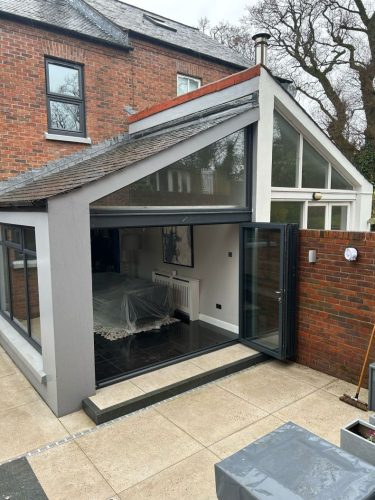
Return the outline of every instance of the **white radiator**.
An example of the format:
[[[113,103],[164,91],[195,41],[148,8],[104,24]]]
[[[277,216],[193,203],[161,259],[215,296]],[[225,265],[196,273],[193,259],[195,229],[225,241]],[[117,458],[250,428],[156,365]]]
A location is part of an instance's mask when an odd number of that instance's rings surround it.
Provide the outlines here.
[[[189,278],[181,276],[173,275],[157,271],[152,271],[152,281],[158,283],[164,284],[171,288],[172,291],[174,304],[175,308],[189,315],[190,321],[199,320],[199,280],[194,278]]]

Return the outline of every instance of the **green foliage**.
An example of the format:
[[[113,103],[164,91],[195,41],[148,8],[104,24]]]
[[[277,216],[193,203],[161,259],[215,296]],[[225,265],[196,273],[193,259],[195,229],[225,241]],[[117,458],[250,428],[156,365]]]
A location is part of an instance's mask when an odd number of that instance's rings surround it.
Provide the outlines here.
[[[365,146],[358,151],[354,156],[353,161],[356,166],[363,175],[375,186],[375,143],[367,142]]]

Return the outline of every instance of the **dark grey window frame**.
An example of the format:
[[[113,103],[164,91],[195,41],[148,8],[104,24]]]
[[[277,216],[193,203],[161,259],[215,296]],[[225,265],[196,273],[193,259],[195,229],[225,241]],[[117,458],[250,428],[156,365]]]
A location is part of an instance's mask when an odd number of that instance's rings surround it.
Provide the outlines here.
[[[100,207],[94,207],[90,208],[90,218],[91,228],[108,228],[152,226],[214,224],[225,224],[232,223],[251,222],[252,218],[253,188],[253,164],[255,123],[244,127],[245,166],[246,172],[245,192],[246,200],[244,207],[234,208],[217,208],[208,206],[196,208],[192,207],[184,209],[177,209],[172,206],[167,208],[155,209],[140,211],[135,208],[130,210],[126,208],[119,210],[107,210]]]
[[[84,81],[84,66],[81,64],[60,59],[56,59],[51,57],[45,57],[46,97],[47,115],[48,123],[48,132],[52,134],[64,135],[78,137],[86,137],[86,125],[85,104]],[[79,81],[80,97],[68,96],[61,94],[50,92],[50,81],[48,68],[49,64],[52,64],[77,70],[79,75]],[[63,129],[56,129],[51,126],[51,119],[50,102],[53,101],[77,105],[79,106],[80,120],[80,130],[76,132]]]
[[[5,256],[8,269],[6,284],[9,295],[10,316],[0,309],[0,315],[5,319],[40,353],[42,352],[42,347],[32,338],[31,333],[30,307],[29,298],[29,287],[27,267],[27,261],[28,257],[34,257],[37,261],[37,253],[26,248],[25,243],[24,229],[35,229],[34,227],[14,225],[15,224],[1,224],[0,229],[1,232],[0,245],[5,248]],[[24,289],[27,314],[27,332],[14,321],[13,316],[12,285],[9,272],[9,248],[23,254],[25,289]],[[5,236],[5,232],[7,228],[20,230],[21,234],[21,244],[6,241]]]

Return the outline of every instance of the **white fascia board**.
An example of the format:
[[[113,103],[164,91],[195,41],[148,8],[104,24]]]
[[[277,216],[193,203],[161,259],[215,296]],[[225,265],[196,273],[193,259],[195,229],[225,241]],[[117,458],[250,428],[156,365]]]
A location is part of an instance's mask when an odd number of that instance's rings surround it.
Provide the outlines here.
[[[195,113],[204,111],[212,107],[226,103],[253,93],[258,90],[259,84],[259,77],[255,77],[250,80],[234,85],[225,89],[210,93],[197,98],[159,112],[133,123],[129,124],[129,134],[131,134],[169,122]]]
[[[89,204],[128,185],[161,169],[237,131],[255,122],[259,119],[259,108],[254,108],[227,120],[173,146],[144,160],[135,163],[121,170],[96,181],[85,185],[81,188],[65,194],[58,195],[55,198],[63,197],[72,201],[76,200],[83,204]]]
[[[373,186],[342,153],[287,91],[273,79],[265,68],[261,68],[261,75],[260,77],[262,81],[261,92],[266,92],[270,97],[273,96],[275,101],[275,108],[315,147],[347,180],[353,184],[357,191],[368,193],[373,193]]]

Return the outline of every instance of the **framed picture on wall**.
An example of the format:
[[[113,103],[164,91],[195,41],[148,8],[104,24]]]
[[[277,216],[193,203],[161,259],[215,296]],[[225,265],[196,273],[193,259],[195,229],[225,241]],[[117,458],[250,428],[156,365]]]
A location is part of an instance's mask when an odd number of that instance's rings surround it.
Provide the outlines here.
[[[184,226],[166,226],[162,227],[163,262],[169,264],[190,267],[194,267],[193,238],[193,227],[189,225]]]

